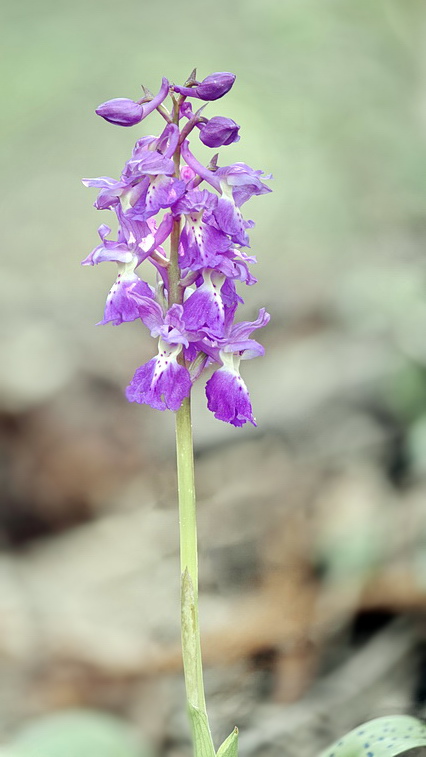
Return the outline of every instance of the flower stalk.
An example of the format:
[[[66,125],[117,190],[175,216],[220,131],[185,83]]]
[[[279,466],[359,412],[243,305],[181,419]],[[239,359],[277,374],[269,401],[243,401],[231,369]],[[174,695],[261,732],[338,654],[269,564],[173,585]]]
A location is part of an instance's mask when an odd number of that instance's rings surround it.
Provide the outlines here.
[[[198,602],[198,548],[194,456],[191,411],[191,392],[175,413],[176,448],[180,545],[181,593],[181,639],[186,695],[192,732],[194,751],[194,757],[208,757],[215,751],[209,728],[204,689]],[[178,260],[178,255],[180,236],[180,222],[177,218],[172,229],[170,240],[169,294],[169,307],[182,301],[181,273]],[[197,739],[197,718],[192,715],[194,709],[204,715],[206,724],[207,748],[204,742],[199,743]],[[179,178],[180,164],[180,145],[174,152],[175,175]],[[177,101],[174,108],[174,122],[179,125],[179,103]],[[181,352],[179,358],[182,364],[185,359]]]
[[[206,706],[203,679],[198,604],[198,562],[196,506],[190,396],[184,400],[176,415],[176,438],[178,485],[180,541],[181,588],[182,649],[186,688],[188,703],[206,714]]]
[[[219,168],[217,154],[206,167],[199,162],[188,144],[196,132],[205,146],[217,148],[239,141],[239,127],[232,119],[216,116],[209,119],[202,115],[205,105],[194,114],[190,100],[217,101],[232,88],[236,76],[228,72],[215,73],[198,82],[195,69],[183,86],[171,85],[165,77],[156,96],[144,89],[145,96],[136,102],[122,97],[103,103],[95,112],[107,121],[121,127],[134,127],[156,109],[167,123],[159,137],[147,136],[138,139],[118,181],[107,176],[83,180],[86,185],[100,190],[94,207],[114,213],[118,222],[118,239],[109,239],[111,229],[103,223],[98,229],[101,242],[82,263],[91,266],[107,260],[118,264],[117,278],[108,295],[102,322],[116,325],[140,319],[158,341],[158,354],[137,369],[125,393],[129,401],[175,412],[180,536],[182,648],[188,708],[196,757],[216,757],[206,711],[198,613],[198,565],[196,507],[190,397],[192,386],[210,367],[215,370],[206,383],[207,406],[215,417],[236,427],[255,422],[248,390],[239,372],[240,361],[263,355],[264,349],[250,334],[268,323],[270,317],[262,307],[255,321],[234,321],[240,298],[236,284],[254,285],[256,280],[248,267],[257,260],[243,249],[249,245],[248,231],[254,224],[242,217],[241,206],[252,197],[271,191],[262,180],[271,178],[241,162]],[[236,729],[219,748],[217,757],[236,757],[237,737]],[[135,270],[148,262],[156,268],[157,286],[152,288]],[[161,246],[169,238],[170,255]],[[167,95],[172,99],[170,111],[164,104]],[[181,119],[188,119],[181,129]]]

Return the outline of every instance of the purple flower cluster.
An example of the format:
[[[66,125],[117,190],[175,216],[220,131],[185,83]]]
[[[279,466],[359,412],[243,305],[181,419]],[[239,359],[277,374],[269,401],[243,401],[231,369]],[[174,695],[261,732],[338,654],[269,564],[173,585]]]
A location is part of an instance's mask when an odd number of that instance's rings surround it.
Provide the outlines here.
[[[241,162],[218,168],[216,155],[207,168],[197,160],[190,149],[188,137],[196,126],[201,140],[208,147],[227,145],[239,139],[239,127],[233,120],[219,116],[208,119],[202,114],[205,105],[194,114],[189,98],[213,101],[228,93],[236,77],[228,72],[215,73],[198,82],[194,71],[184,86],[171,85],[164,77],[157,96],[145,91],[145,97],[138,101],[120,98],[103,103],[95,112],[111,123],[128,127],[138,123],[156,109],[167,123],[160,136],[145,136],[138,140],[119,180],[103,177],[83,180],[84,185],[100,189],[94,207],[114,212],[118,222],[117,240],[110,239],[111,229],[104,224],[99,227],[100,244],[85,258],[82,265],[93,265],[105,261],[117,262],[117,277],[108,295],[102,324],[118,324],[140,319],[158,341],[158,354],[138,369],[126,391],[129,401],[149,404],[152,408],[177,411],[190,392],[193,382],[211,366],[217,367],[206,383],[207,406],[219,419],[240,427],[248,421],[256,425],[247,388],[239,372],[240,361],[263,355],[263,347],[251,337],[252,332],[268,323],[270,317],[263,308],[254,322],[235,322],[236,307],[243,301],[237,292],[237,282],[249,285],[257,283],[248,266],[257,261],[243,249],[249,246],[248,231],[254,223],[243,218],[241,207],[250,197],[271,191],[262,180],[271,178]],[[144,260],[155,266],[157,284],[155,288],[141,279],[136,271]],[[167,95],[171,97],[172,107],[170,112],[164,104]],[[170,255],[162,246],[170,237]]]

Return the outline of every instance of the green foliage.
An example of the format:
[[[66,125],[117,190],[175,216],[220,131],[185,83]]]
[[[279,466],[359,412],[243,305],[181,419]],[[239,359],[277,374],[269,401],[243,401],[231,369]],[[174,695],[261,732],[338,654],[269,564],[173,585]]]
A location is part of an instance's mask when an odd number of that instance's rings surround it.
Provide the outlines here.
[[[129,726],[115,717],[95,711],[73,710],[51,715],[33,722],[26,726],[19,732],[5,752],[0,752],[0,757],[86,757],[141,757],[148,757],[149,753]]]
[[[217,751],[217,757],[237,757],[238,753],[238,729],[234,728],[233,732],[229,735],[221,745]]]
[[[196,707],[188,703],[188,711],[193,735],[194,749],[194,754],[198,757],[214,757],[215,754],[208,721],[207,714]]]
[[[426,725],[414,717],[403,715],[390,716],[378,718],[363,724],[353,730],[337,742],[321,753],[320,757],[393,757],[414,748],[426,747]]]

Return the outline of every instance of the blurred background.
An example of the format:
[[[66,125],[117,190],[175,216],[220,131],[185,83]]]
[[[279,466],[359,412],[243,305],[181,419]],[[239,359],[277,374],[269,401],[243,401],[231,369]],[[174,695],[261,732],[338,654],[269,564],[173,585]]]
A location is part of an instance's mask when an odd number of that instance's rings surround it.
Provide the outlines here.
[[[97,226],[109,222],[108,212],[94,211],[95,191],[82,187],[81,176],[118,176],[136,138],[162,129],[162,119],[155,114],[134,129],[119,129],[94,116],[94,107],[113,96],[138,99],[142,83],[156,93],[163,75],[182,84],[195,65],[200,79],[215,71],[235,71],[238,80],[225,99],[208,105],[206,116],[225,115],[241,124],[241,142],[220,150],[220,165],[240,160],[274,175],[273,194],[252,199],[244,214],[257,222],[250,236],[259,284],[245,292],[244,317],[253,318],[264,305],[273,318],[261,336],[267,357],[243,365],[259,427],[237,430],[213,419],[205,406],[203,385],[194,392],[201,559],[201,614],[212,725],[218,741],[237,723],[242,731],[242,754],[310,754],[362,720],[389,712],[422,712],[426,695],[425,617],[426,584],[426,6],[421,0],[219,0],[207,6],[193,1],[8,1],[2,6],[1,163],[3,169],[0,352],[0,730],[6,742],[30,719],[68,708],[92,708],[123,717],[160,756],[189,754],[179,655],[178,561],[173,415],[126,404],[122,393],[136,367],[153,356],[154,346],[139,323],[99,328],[105,297],[115,277],[115,267],[80,268],[79,263],[98,242]],[[195,135],[194,150],[205,161],[209,153]]]

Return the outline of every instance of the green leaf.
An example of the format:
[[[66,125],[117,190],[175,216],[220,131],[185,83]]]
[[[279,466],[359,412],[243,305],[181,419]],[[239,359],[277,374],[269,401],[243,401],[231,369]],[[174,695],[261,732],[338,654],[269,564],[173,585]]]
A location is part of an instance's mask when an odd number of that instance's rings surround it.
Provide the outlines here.
[[[320,757],[393,757],[414,748],[426,747],[426,724],[413,717],[404,715],[394,715],[375,719],[359,726],[321,753]]]
[[[11,742],[10,748],[10,757],[81,757],[86,754],[92,757],[148,757],[149,752],[141,743],[134,731],[127,723],[109,715],[100,712],[80,710],[71,710],[53,714],[35,721],[22,728]]]
[[[211,736],[210,730],[206,713],[200,710],[188,702],[189,717],[191,722],[194,744],[194,754],[198,757],[215,757],[215,753]]]
[[[181,608],[182,650],[186,685],[187,697],[193,707],[198,707],[202,704],[199,700],[198,679],[198,657],[197,640],[198,636],[197,629],[197,620],[193,584],[187,569],[182,575],[181,592],[182,597]]]
[[[238,757],[238,728],[235,727],[232,733],[226,738],[217,751],[216,757]]]

